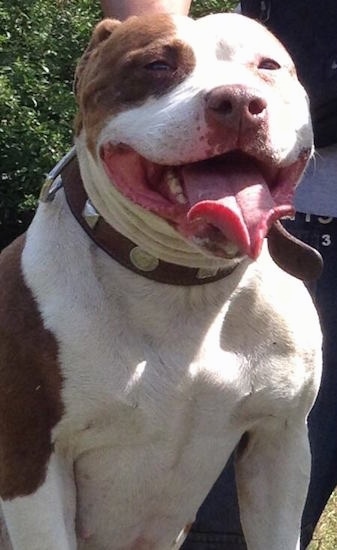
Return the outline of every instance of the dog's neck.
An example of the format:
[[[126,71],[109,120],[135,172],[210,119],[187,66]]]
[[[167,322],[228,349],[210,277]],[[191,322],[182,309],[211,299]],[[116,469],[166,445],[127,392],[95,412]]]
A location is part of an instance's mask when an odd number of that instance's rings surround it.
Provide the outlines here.
[[[240,260],[225,260],[205,256],[194,246],[182,237],[169,223],[150,212],[146,211],[123,196],[111,182],[104,172],[103,168],[98,165],[86,148],[83,136],[76,140],[76,146],[84,187],[92,204],[109,225],[153,257],[166,262],[182,266],[206,270],[229,269],[234,268]]]

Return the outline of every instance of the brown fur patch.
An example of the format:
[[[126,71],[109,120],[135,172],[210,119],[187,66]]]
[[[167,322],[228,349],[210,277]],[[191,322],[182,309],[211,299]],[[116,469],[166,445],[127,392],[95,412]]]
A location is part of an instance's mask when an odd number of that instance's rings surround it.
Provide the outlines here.
[[[21,258],[25,238],[21,237],[0,254],[0,495],[4,500],[34,493],[44,480],[48,461],[52,451],[51,430],[60,419],[63,409],[60,396],[62,380],[57,359],[57,344],[51,333],[45,329],[32,294],[25,284],[21,270]]]
[[[184,80],[192,71],[195,65],[195,58],[192,48],[176,37],[176,28],[171,18],[166,15],[133,17],[120,24],[116,22],[99,24],[94,31],[90,44],[79,64],[76,74],[77,78],[77,98],[79,106],[79,114],[76,119],[75,128],[77,135],[84,126],[86,131],[89,150],[95,155],[97,136],[109,117],[123,110],[142,103],[150,96],[160,96]],[[158,62],[162,67],[154,65]]]

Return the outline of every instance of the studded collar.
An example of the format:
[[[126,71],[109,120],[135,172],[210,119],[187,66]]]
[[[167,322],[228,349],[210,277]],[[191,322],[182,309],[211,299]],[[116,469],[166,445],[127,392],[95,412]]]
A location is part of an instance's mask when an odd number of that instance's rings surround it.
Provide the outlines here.
[[[64,189],[66,199],[72,213],[84,230],[95,243],[100,248],[126,268],[140,275],[158,282],[163,283],[184,286],[200,285],[217,281],[231,274],[235,270],[236,265],[224,269],[210,270],[202,268],[191,268],[163,261],[151,255],[117,231],[103,219],[89,200],[82,181],[75,149],[73,148],[55,167],[48,175],[41,190],[40,197],[40,202],[51,202],[60,188]]]
[[[60,188],[64,188],[66,199],[71,211],[83,229],[96,244],[110,256],[125,267],[138,274],[158,282],[183,286],[201,285],[219,280],[231,274],[235,268],[237,264],[226,269],[211,270],[186,267],[179,265],[162,261],[154,257],[110,226],[96,210],[89,200],[83,185],[75,149],[74,147],[53,169],[48,175],[41,190],[40,197],[41,202],[51,202]],[[288,273],[304,281],[311,281],[320,277],[323,267],[323,261],[318,251],[287,232],[278,220],[271,227],[268,234],[268,246],[270,255],[278,266]]]

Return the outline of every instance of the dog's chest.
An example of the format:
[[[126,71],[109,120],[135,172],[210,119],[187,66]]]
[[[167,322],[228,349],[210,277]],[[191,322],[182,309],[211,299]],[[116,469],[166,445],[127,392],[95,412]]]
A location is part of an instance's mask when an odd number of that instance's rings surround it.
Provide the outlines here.
[[[101,325],[92,336],[97,345],[88,346],[86,340],[77,343],[84,352],[78,360],[72,355],[69,343],[63,343],[61,354],[66,380],[63,394],[67,413],[55,433],[59,445],[69,445],[74,456],[78,502],[78,531],[80,537],[88,537],[104,548],[109,537],[128,549],[140,536],[157,542],[164,532],[172,541],[184,524],[192,521],[199,505],[220,472],[240,436],[240,427],[231,421],[232,412],[243,390],[239,382],[241,363],[235,355],[222,349],[220,345],[222,323],[224,312],[218,311],[209,326],[187,319],[182,322],[177,317],[159,330],[153,329],[156,323],[143,321],[147,330],[134,326],[129,321],[123,329],[119,323],[118,339],[113,332],[101,342],[105,328]]]
[[[159,313],[154,307],[150,318],[149,301],[128,310],[122,299],[118,304],[101,305],[99,318],[96,313],[72,308],[72,325],[81,329],[77,334],[75,351],[70,328],[64,330],[60,349],[66,383],[63,394],[66,410],[64,418],[55,433],[59,445],[69,446],[74,457],[78,500],[78,531],[80,537],[88,537],[104,548],[110,537],[127,549],[140,537],[164,545],[167,541],[158,539],[164,533],[171,541],[183,525],[192,521],[201,502],[216,479],[251,419],[238,418],[237,412],[251,389],[251,380],[247,375],[251,355],[230,347],[230,335],[226,335],[227,305],[213,309],[206,305],[200,310],[164,307]],[[256,415],[263,414],[255,408]]]
[[[226,349],[222,334],[226,306],[205,315],[205,319],[192,318],[192,311],[187,311],[184,317],[171,311],[150,314],[148,307],[139,305],[126,312],[127,307],[120,302],[117,310],[115,302],[105,307],[101,305],[100,316],[72,308],[72,325],[78,328],[75,350],[70,328],[64,328],[60,348],[60,354],[65,381],[63,396],[66,412],[63,421],[63,425],[78,426],[79,453],[95,437],[109,438],[110,443],[140,444],[177,434],[183,429],[190,431],[188,419],[193,419],[193,429],[202,432],[203,422],[209,435],[209,419],[214,437],[223,431],[228,414],[245,390],[242,386],[242,357]],[[223,394],[229,392],[225,404]],[[217,408],[220,414],[213,414]]]

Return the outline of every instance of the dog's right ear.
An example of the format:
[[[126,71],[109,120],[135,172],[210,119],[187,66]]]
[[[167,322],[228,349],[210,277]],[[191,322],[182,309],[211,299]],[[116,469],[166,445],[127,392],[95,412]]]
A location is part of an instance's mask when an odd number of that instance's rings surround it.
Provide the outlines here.
[[[92,53],[97,47],[101,43],[105,41],[110,37],[113,32],[121,23],[121,22],[115,19],[107,18],[99,22],[94,29],[91,38],[87,47],[84,53],[80,59],[77,66],[75,71],[74,86],[74,91],[75,95],[76,95],[83,70],[86,64]]]

